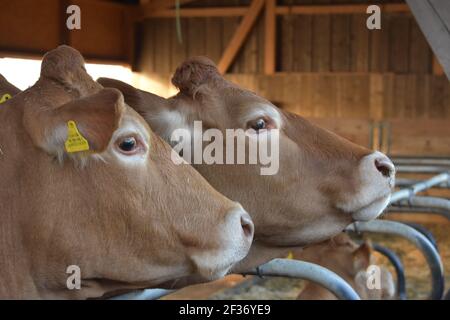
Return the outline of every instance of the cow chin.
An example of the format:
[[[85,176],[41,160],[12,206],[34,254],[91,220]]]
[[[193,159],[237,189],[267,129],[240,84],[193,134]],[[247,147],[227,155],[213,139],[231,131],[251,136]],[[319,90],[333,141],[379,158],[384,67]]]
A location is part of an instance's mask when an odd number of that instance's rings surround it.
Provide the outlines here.
[[[248,248],[242,247],[242,250],[237,250],[237,252],[233,250],[228,250],[215,253],[211,252],[204,252],[197,255],[191,256],[192,260],[196,266],[199,275],[203,281],[210,281],[215,280],[222,277],[226,275],[235,264],[244,258],[247,254]]]
[[[391,196],[389,193],[388,195],[380,198],[367,205],[353,213],[352,216],[353,220],[358,221],[368,221],[376,219],[379,215],[381,215],[388,205],[390,201]]]

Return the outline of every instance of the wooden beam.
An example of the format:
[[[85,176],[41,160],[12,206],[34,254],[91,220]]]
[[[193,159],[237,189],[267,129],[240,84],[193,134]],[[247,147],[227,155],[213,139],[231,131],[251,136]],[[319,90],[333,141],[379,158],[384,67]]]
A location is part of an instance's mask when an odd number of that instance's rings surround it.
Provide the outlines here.
[[[161,11],[167,10],[175,7],[175,0],[150,0],[152,1],[148,1],[145,3],[140,5],[140,9],[144,18],[158,12]],[[196,0],[179,0],[180,6],[194,1]],[[171,10],[174,11],[175,13],[175,10]]]
[[[278,15],[287,15],[291,14],[298,15],[311,15],[334,14],[366,14],[367,5],[365,4],[343,5],[337,4],[335,5],[305,5],[283,6],[276,6],[275,13]],[[216,7],[194,8],[183,8],[180,12],[180,17],[220,17],[243,16],[247,13],[247,7]],[[383,13],[410,13],[410,10],[406,4],[377,4]],[[165,9],[163,10],[143,13],[143,18],[172,18],[176,16],[175,10],[171,9]]]
[[[226,72],[234,60],[241,47],[248,35],[254,24],[264,5],[265,0],[253,0],[246,14],[243,18],[241,22],[229,43],[222,56],[218,64],[218,68],[219,72],[224,73]]]
[[[366,14],[368,4],[338,4],[336,5],[304,5],[290,6],[277,7],[277,14],[281,15],[292,14],[316,15],[327,14]],[[396,13],[409,12],[409,7],[405,4],[377,4],[380,8],[382,13]]]
[[[180,17],[230,17],[243,16],[247,13],[248,9],[247,7],[213,7],[211,8],[183,8],[180,12]],[[169,9],[160,11],[150,12],[144,16],[147,18],[172,18],[176,16],[175,10]]]
[[[265,32],[264,55],[264,71],[266,75],[271,75],[275,73],[276,53],[276,15],[275,11],[276,7],[276,0],[266,0],[265,15]]]

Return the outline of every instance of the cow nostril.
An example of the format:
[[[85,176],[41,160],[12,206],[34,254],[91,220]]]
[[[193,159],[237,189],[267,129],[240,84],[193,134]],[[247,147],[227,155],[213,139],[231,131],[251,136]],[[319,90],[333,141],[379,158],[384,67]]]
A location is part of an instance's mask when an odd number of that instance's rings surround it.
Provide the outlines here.
[[[242,216],[241,214],[241,224],[244,234],[247,238],[252,238],[253,236],[254,231],[254,227],[253,223],[251,219],[247,214],[243,214]]]
[[[380,158],[382,159],[375,159],[375,166],[377,169],[383,176],[388,178],[391,177],[395,169],[393,163],[388,159]]]

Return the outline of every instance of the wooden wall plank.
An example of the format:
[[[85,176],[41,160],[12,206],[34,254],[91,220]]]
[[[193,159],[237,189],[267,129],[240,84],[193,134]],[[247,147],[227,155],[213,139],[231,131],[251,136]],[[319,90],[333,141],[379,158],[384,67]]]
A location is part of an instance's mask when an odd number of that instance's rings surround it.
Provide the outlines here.
[[[145,74],[151,73],[155,72],[155,53],[157,44],[156,39],[156,26],[157,22],[156,19],[148,20],[143,23],[143,27],[141,52],[139,53],[138,66],[138,70]]]
[[[332,15],[331,18],[332,37],[331,52],[331,71],[338,72],[346,72],[350,71],[350,20],[348,16],[344,15]]]
[[[353,76],[345,75],[341,75],[336,78],[337,82],[337,93],[338,97],[337,102],[337,109],[336,116],[342,118],[348,117],[351,118],[370,118],[370,79],[369,75],[357,75]]]
[[[410,41],[409,64],[409,72],[422,74],[431,73],[431,51],[427,42],[422,32],[414,19],[410,17]]]
[[[293,19],[294,23],[294,27],[293,60],[293,67],[292,71],[303,72],[308,72],[312,71],[312,61],[313,51],[312,53],[313,43],[312,38],[313,20],[311,16],[294,16]]]
[[[190,41],[189,34],[189,28],[188,19],[182,18],[180,19],[181,31],[181,38],[182,42],[179,41],[177,34],[175,22],[176,21],[172,20],[171,25],[171,58],[170,65],[171,65],[170,69],[173,73],[181,63],[188,58],[188,45]]]
[[[277,46],[278,51],[277,55],[278,59],[278,70],[286,72],[292,72],[293,68],[294,41],[297,41],[294,38],[294,17],[290,15],[286,15],[278,18],[279,27],[277,28],[280,45]]]
[[[369,69],[369,31],[366,27],[366,21],[367,17],[363,15],[352,15],[351,20],[351,70],[357,72],[367,72]]]
[[[390,70],[400,73],[404,73],[408,72],[409,60],[409,18],[406,16],[402,16],[400,15],[390,20]]]
[[[314,16],[313,19],[312,44],[312,70],[318,72],[326,72],[330,70],[331,62],[331,22],[330,15],[322,15],[320,16]]]
[[[381,16],[381,29],[377,30],[377,29],[369,31],[370,43],[370,72],[388,72],[390,66],[389,62],[390,54],[390,24],[391,16],[383,14]]]
[[[445,118],[449,118],[450,114],[448,106],[450,102],[450,96],[448,79],[444,76],[436,76],[431,79],[430,103],[429,110],[429,117],[434,119]]]
[[[206,18],[206,52],[207,56],[211,59],[217,64],[219,61],[223,50],[222,43],[220,40],[222,33],[222,19],[218,18]]]
[[[154,27],[155,29],[155,44],[153,53],[155,57],[155,64],[154,68],[156,73],[168,73],[172,72],[171,67],[172,67],[171,60],[171,41],[167,41],[171,36],[172,25],[173,21],[166,19],[158,19]]]
[[[314,117],[327,117],[336,115],[336,99],[337,91],[336,86],[337,84],[336,77],[329,75],[325,75],[313,74],[311,76],[316,85],[313,88],[312,97],[312,101],[313,113]]]
[[[276,64],[276,43],[277,39],[276,34],[276,11],[275,13],[276,5],[276,0],[265,0],[265,18],[264,16],[265,24],[265,30],[264,57],[265,61],[264,68],[264,74],[270,75],[275,72]]]
[[[201,55],[206,55],[206,18],[193,18],[189,19],[188,26],[188,57],[200,56]]]

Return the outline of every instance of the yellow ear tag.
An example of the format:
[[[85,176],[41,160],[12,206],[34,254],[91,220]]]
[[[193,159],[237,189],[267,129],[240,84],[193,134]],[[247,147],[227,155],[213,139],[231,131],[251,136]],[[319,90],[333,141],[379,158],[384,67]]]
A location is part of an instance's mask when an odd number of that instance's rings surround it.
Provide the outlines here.
[[[287,256],[286,259],[293,259],[294,257],[292,252],[290,251]]]
[[[11,95],[7,93],[0,97],[0,104],[1,104],[12,98],[12,96]]]
[[[65,142],[65,148],[68,153],[74,153],[78,152],[87,151],[89,150],[89,145],[88,141],[84,138],[78,130],[78,129],[75,122],[71,120],[67,122],[68,130],[68,136],[66,141]]]

